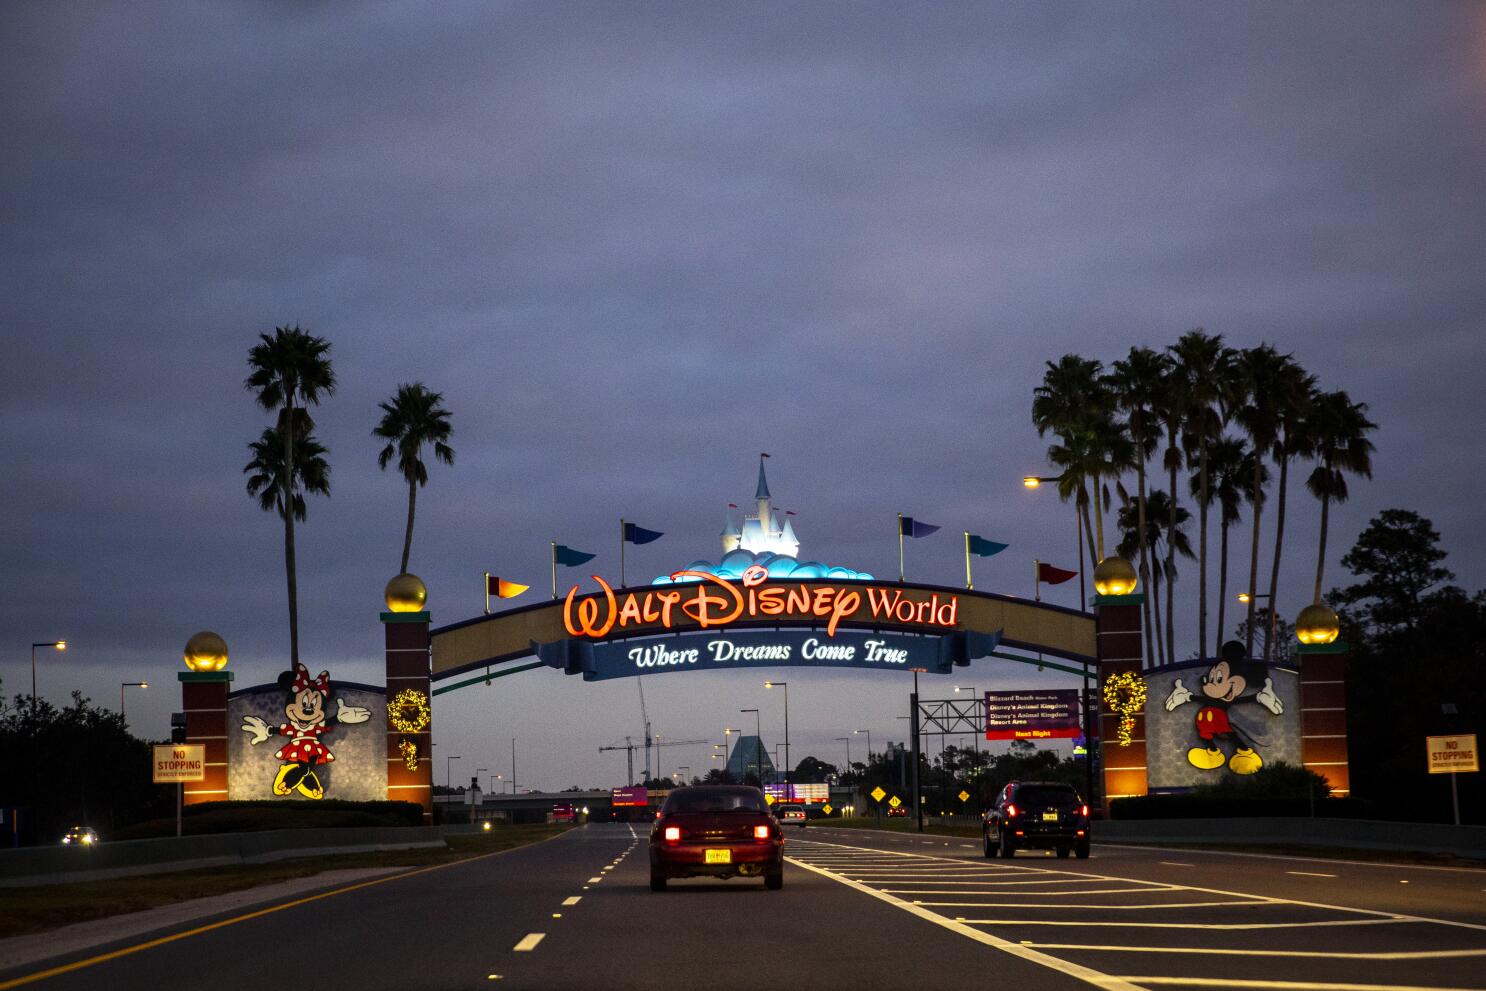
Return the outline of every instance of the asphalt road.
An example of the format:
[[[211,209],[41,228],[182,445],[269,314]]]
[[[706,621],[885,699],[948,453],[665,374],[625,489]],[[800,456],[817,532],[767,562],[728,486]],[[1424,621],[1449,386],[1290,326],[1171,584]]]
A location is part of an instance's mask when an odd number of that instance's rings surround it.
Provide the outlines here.
[[[1022,989],[1207,987],[1346,990],[1486,988],[1486,871],[1369,864],[1182,850],[1098,846],[1089,861],[1023,854],[1011,861],[985,860],[975,842],[816,827],[789,830],[785,889],[768,893],[757,879],[673,881],[667,893],[650,893],[643,826],[589,825],[532,847],[380,881],[247,917],[217,918],[0,976],[0,986],[94,989],[260,989],[297,986],[334,989],[623,988],[1005,987]]]

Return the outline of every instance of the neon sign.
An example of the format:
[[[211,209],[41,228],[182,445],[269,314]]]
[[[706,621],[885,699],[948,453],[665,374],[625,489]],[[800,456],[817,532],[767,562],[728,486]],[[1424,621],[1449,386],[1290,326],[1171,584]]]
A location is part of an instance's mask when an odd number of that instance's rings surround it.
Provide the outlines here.
[[[624,594],[622,600],[602,578],[593,576],[603,591],[579,600],[575,584],[567,594],[563,608],[563,623],[570,636],[599,639],[648,626],[669,630],[691,621],[704,630],[749,620],[824,620],[828,637],[834,637],[839,624],[866,607],[866,620],[953,630],[958,620],[958,596],[933,594],[928,600],[915,600],[904,595],[901,589],[872,586],[808,585],[767,585],[768,572],[759,565],[744,570],[740,586],[706,572],[684,570],[673,573],[672,580],[686,584]]]

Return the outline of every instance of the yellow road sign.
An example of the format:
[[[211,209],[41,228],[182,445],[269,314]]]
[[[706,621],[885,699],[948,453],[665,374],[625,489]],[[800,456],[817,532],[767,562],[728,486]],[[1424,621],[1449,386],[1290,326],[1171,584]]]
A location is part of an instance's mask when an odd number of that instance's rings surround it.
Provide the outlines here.
[[[826,815],[830,815],[833,810],[831,804],[825,804],[822,810]]]
[[[1479,771],[1479,755],[1476,734],[1463,734],[1446,736],[1427,736],[1428,773],[1433,774],[1466,773]]]
[[[169,745],[154,745],[153,750],[153,783],[201,782],[205,780],[205,746],[200,744],[173,744]]]
[[[899,807],[902,803],[900,799],[896,796],[892,796],[889,800],[888,804],[895,809]]]
[[[959,799],[963,802],[968,801],[970,797],[969,791],[962,790],[958,795]]]
[[[886,795],[886,792],[878,785],[870,794],[875,801],[881,802]]]
[[[774,804],[776,800],[774,796],[770,794],[765,796],[767,805],[771,805]]]

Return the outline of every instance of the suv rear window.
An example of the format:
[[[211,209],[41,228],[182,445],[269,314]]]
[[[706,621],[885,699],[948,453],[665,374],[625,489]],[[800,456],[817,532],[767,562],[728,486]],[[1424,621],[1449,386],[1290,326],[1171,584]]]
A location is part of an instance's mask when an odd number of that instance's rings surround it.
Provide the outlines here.
[[[662,814],[691,813],[729,813],[734,812],[765,813],[765,805],[760,793],[753,789],[722,789],[689,788],[673,792],[668,798]]]
[[[1012,797],[1014,801],[1029,805],[1065,805],[1077,803],[1077,792],[1069,785],[1021,785],[1014,789]]]

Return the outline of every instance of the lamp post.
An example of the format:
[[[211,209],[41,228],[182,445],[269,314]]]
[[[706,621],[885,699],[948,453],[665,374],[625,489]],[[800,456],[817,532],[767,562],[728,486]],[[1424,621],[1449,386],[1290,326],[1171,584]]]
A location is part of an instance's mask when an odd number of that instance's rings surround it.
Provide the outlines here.
[[[1080,611],[1084,611],[1087,605],[1085,587],[1084,540],[1077,500],[1075,498],[1075,524],[1078,552],[1080,587]],[[1064,476],[1035,476],[1029,475],[1023,477],[1022,481],[1025,488],[1035,490],[1043,483],[1061,482]]]
[[[792,769],[789,738],[789,722],[788,683],[783,681],[766,681],[763,686],[767,689],[780,688],[784,689],[784,750],[785,782],[788,786],[792,781]],[[790,798],[794,796],[791,791]]]
[[[853,735],[865,734],[867,737],[867,763],[870,768],[872,754],[871,739],[870,730],[864,729],[853,729]]]
[[[751,708],[749,709],[740,709],[740,713],[754,713],[756,720],[756,769],[761,790],[763,785],[763,777],[762,764],[763,748],[761,738],[761,720],[759,708]]]
[[[850,742],[850,736],[844,736],[839,738],[834,738],[834,742],[844,742],[846,746],[847,763],[846,766],[846,773],[851,773]]]
[[[678,765],[677,771],[681,776],[681,785],[685,786],[687,779],[687,774],[692,768],[688,765]]]
[[[36,647],[49,647],[62,651],[66,650],[67,644],[65,640],[43,642],[34,642],[31,646],[31,690],[33,714],[35,710],[37,693],[36,684]]]
[[[478,778],[481,773],[488,772],[488,768],[481,767],[475,769],[475,786],[478,790]]]
[[[452,792],[452,761],[458,759],[463,759],[463,755],[447,756],[446,767],[446,791]]]
[[[493,777],[491,787],[492,791],[501,794],[505,794],[504,774],[497,773]],[[500,783],[497,791],[497,782]]]
[[[129,687],[135,687],[145,689],[149,687],[148,682],[125,682],[121,684],[120,701],[121,699],[120,711],[121,721],[124,721],[127,727],[127,721],[125,718],[125,689]]]

